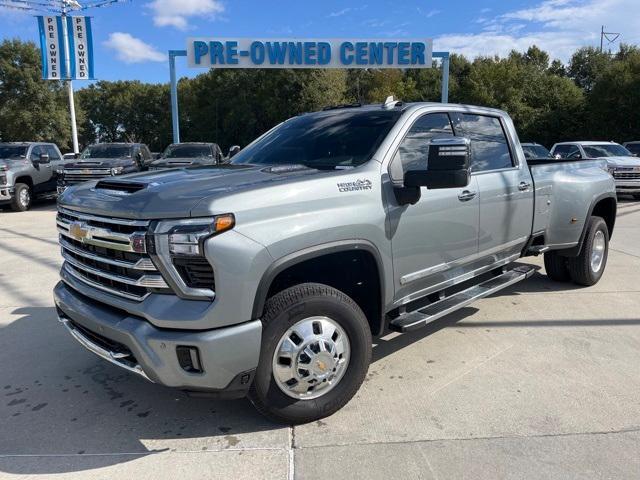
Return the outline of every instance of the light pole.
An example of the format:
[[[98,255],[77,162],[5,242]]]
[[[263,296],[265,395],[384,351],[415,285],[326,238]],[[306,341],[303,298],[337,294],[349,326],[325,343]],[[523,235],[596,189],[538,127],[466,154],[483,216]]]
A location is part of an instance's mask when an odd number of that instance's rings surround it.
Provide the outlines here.
[[[67,73],[67,78],[60,79],[66,83],[67,87],[72,135],[73,153],[79,153],[76,118],[73,85],[70,72],[70,56],[69,39],[67,29],[67,18],[71,11],[80,11],[107,6],[111,4],[124,2],[129,0],[102,0],[92,1],[82,4],[75,0],[0,0],[0,8],[4,8],[30,12],[35,13],[53,13],[62,17],[62,27],[63,45],[65,57],[65,69]],[[44,56],[46,52],[40,52]]]

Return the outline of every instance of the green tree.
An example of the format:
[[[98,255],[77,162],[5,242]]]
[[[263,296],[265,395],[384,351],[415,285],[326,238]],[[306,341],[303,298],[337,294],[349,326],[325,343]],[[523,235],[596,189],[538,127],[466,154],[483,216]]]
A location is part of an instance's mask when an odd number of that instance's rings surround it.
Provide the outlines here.
[[[31,42],[23,42],[19,40],[4,40],[0,45],[0,141],[48,141],[56,143],[61,149],[68,149],[71,143],[71,131],[66,92],[61,82],[41,79],[41,69],[40,50]],[[77,115],[82,119],[82,111],[78,108]]]
[[[147,143],[152,150],[158,150],[170,142],[170,125],[169,92],[168,86],[164,84],[148,84],[137,81],[100,81],[78,92],[78,100],[86,114],[82,139],[84,144],[96,142],[113,142],[122,141]]]

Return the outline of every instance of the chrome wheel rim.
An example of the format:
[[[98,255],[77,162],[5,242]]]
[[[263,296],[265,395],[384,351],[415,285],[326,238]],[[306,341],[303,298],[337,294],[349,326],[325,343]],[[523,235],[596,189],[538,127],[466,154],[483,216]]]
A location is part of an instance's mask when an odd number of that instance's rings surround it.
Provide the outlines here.
[[[334,388],[343,377],[348,367],[350,356],[350,346],[349,339],[344,330],[337,322],[328,317],[322,316],[315,316],[301,320],[288,329],[281,338],[274,353],[272,364],[274,379],[281,391],[290,397],[299,400],[314,399],[326,394]]]
[[[22,189],[19,194],[19,200],[21,204],[21,205],[25,207],[29,205],[30,199],[30,194],[28,190],[29,189]]]
[[[604,233],[599,229],[594,236],[591,253],[591,268],[594,273],[599,272],[604,262],[606,247],[606,242]]]

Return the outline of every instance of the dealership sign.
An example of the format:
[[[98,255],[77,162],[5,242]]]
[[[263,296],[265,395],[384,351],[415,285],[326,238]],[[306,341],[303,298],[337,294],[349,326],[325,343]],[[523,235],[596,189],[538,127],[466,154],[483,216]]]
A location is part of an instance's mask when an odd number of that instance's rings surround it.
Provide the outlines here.
[[[42,75],[44,79],[57,80],[71,79],[86,80],[94,78],[91,25],[90,17],[70,16],[65,17],[55,16],[38,16],[38,20],[42,57]]]
[[[187,46],[188,63],[190,67],[247,68],[430,68],[432,64],[432,39],[406,40],[397,40],[329,39],[325,40],[313,39],[262,39],[197,37],[188,39]]]

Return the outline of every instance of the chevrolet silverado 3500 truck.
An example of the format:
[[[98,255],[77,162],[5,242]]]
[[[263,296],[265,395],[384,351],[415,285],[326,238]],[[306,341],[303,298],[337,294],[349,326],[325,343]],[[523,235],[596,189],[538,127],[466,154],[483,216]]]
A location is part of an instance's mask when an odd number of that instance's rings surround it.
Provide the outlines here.
[[[64,261],[54,295],[59,319],[77,341],[102,358],[151,381],[187,391],[230,397],[248,395],[258,410],[279,422],[305,423],[334,413],[350,400],[363,382],[371,359],[372,338],[388,330],[408,332],[532,275],[533,267],[512,263],[524,256],[544,254],[547,273],[554,280],[594,285],[603,273],[616,214],[615,186],[604,161],[535,160],[528,166],[510,117],[502,111],[470,106],[425,103],[405,104],[391,100],[382,105],[337,107],[294,117],[273,128],[237,154],[230,164],[134,174],[72,186],[60,197],[57,222]]]

